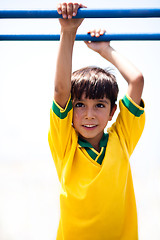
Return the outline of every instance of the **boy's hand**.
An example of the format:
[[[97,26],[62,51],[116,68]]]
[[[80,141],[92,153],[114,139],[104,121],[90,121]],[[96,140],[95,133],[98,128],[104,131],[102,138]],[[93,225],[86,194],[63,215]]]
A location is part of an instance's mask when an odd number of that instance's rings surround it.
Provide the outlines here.
[[[108,47],[110,47],[110,42],[99,42],[85,41],[86,45],[91,49],[94,51],[99,53],[100,55],[103,51],[103,50],[107,48]],[[90,34],[93,37],[97,37],[97,38],[104,34],[106,31],[107,30],[103,30],[99,29],[101,30],[91,30],[86,33]]]
[[[83,20],[82,18],[80,19],[72,19],[73,16],[76,16],[78,8],[85,8],[87,7],[81,4],[75,3],[61,3],[57,5],[57,10],[59,14],[62,14],[63,19],[59,19],[59,21],[61,25],[62,30],[71,31],[76,31],[78,27],[79,27]]]

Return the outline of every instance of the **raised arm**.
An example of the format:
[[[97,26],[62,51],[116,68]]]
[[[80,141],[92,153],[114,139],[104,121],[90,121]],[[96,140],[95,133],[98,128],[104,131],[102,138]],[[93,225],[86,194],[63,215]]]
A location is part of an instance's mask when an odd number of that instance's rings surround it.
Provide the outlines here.
[[[87,46],[93,50],[97,52],[116,67],[127,82],[128,84],[128,88],[127,92],[128,96],[132,98],[133,101],[139,105],[141,101],[141,97],[143,89],[144,81],[142,73],[128,60],[123,56],[116,51],[111,47],[109,42],[92,42],[90,43],[86,42]],[[92,37],[93,36],[99,37],[99,36],[104,34],[105,30],[101,30],[97,31],[89,31]]]
[[[57,103],[63,108],[65,108],[65,106],[69,98],[71,89],[71,84],[72,62],[72,55],[74,42],[77,30],[81,23],[82,23],[83,19],[72,19],[72,16],[76,16],[78,8],[86,7],[81,4],[75,3],[61,3],[63,4],[58,4],[57,10],[59,14],[62,14],[63,18],[64,19],[59,19],[61,26],[60,42],[57,60],[55,77],[54,94],[54,98]]]

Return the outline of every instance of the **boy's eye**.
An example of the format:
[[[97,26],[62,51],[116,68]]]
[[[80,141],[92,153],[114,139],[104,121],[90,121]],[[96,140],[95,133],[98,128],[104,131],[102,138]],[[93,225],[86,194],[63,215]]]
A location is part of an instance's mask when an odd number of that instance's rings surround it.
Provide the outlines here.
[[[75,104],[75,107],[79,108],[80,107],[84,107],[84,104],[80,102],[79,102]]]
[[[104,104],[100,103],[96,105],[98,108],[104,108],[105,107]]]

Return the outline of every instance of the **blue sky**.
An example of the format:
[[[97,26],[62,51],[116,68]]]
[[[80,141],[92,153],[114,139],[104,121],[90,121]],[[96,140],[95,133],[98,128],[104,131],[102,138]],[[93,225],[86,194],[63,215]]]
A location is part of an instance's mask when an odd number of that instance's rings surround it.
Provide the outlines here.
[[[0,239],[36,239],[55,239],[58,222],[59,212],[58,197],[59,185],[54,166],[49,150],[47,137],[49,125],[49,112],[53,97],[53,84],[58,42],[0,42],[0,165],[0,190],[1,194],[0,203],[0,230]],[[139,221],[139,230],[140,240],[153,239],[160,240],[160,166],[159,135],[160,131],[159,96],[160,87],[159,74],[160,41],[154,42],[139,42],[129,41],[127,42],[110,42],[113,47],[131,60],[144,74],[145,84],[143,96],[146,106],[146,124],[144,132],[131,159],[131,164],[137,202]],[[85,19],[78,32],[84,33],[93,28],[104,28],[109,32],[160,32],[160,19]],[[0,34],[41,33],[48,34],[59,33],[60,27],[57,19],[41,19],[0,20]],[[83,42],[76,42],[73,57],[73,70],[88,65],[97,65],[104,68],[111,65],[87,47]],[[87,0],[82,2],[90,8],[141,8],[145,7],[160,8],[160,1],[140,1],[136,0],[124,1],[106,1],[102,0],[96,1]],[[36,1],[0,0],[0,9],[55,9],[58,1]],[[119,99],[126,93],[127,85],[119,73],[115,70],[120,90]]]

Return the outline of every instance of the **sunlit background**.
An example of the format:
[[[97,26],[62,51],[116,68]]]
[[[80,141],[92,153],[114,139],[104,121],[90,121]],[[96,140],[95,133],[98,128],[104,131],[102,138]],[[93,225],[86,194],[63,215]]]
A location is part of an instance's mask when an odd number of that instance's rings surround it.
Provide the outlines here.
[[[0,48],[0,240],[55,240],[59,219],[59,184],[55,168],[48,145],[49,111],[52,104],[54,77],[58,42],[10,42],[0,41]],[[138,210],[139,240],[160,240],[160,148],[159,143],[160,125],[159,101],[160,89],[160,59],[160,41],[126,41],[121,42],[111,42],[112,46],[131,60],[144,73],[145,85],[143,96],[146,106],[146,125],[142,136],[130,160],[131,164]],[[77,32],[84,33],[93,28],[105,28],[109,33],[116,32],[160,32],[160,19],[86,19]],[[40,33],[49,34],[59,33],[60,27],[57,19],[6,19],[0,21],[0,34],[36,34]],[[106,0],[95,1],[91,0],[85,0],[81,2],[91,8],[160,8],[160,0],[114,0],[110,1]],[[76,42],[73,57],[73,70],[89,65],[97,65],[103,67],[112,66],[98,55],[87,48],[83,42]],[[0,9],[55,9],[58,1],[44,0],[0,0]],[[115,70],[120,90],[119,99],[123,97],[126,92],[127,86],[120,74]]]

